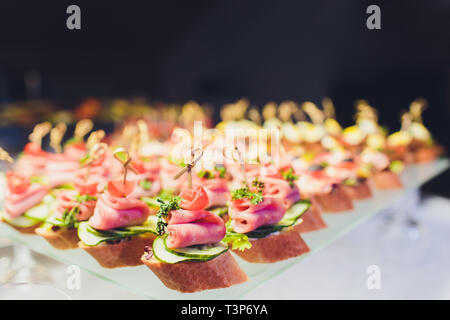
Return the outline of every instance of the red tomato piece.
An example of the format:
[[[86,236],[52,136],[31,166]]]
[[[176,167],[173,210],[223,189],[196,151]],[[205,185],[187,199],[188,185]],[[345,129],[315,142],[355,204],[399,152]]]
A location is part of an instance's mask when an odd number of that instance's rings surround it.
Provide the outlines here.
[[[126,181],[124,184],[122,180],[112,180],[110,181],[109,181],[107,186],[108,194],[109,192],[112,196],[119,197],[125,197],[132,192],[135,188],[137,184],[136,180]]]
[[[88,183],[81,179],[77,179],[74,184],[75,187],[81,195],[85,195],[86,194],[91,195],[95,195],[97,192],[98,182]]]
[[[198,186],[192,189],[183,191],[180,196],[182,198],[180,202],[180,206],[182,209],[189,210],[203,210],[208,205],[209,201],[208,197],[203,187]]]
[[[16,173],[11,172],[7,172],[7,184],[10,191],[14,194],[19,194],[25,191],[30,185],[31,184],[29,178],[27,177],[22,176]]]

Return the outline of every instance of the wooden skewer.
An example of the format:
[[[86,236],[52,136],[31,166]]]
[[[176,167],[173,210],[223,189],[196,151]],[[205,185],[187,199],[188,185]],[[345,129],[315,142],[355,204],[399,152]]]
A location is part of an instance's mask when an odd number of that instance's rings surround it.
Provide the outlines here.
[[[128,165],[132,162],[132,158],[129,153],[126,149],[121,147],[122,148],[118,148],[114,151],[113,155],[115,159],[122,163],[124,169],[123,182],[125,185],[128,169],[137,174],[139,173],[131,166]]]
[[[50,132],[50,146],[54,149],[56,153],[62,153],[61,142],[67,129],[67,125],[65,123],[61,122],[60,121]]]
[[[0,159],[1,161],[5,161],[7,163],[8,169],[12,170],[11,166],[14,162],[13,158],[10,155],[7,151],[0,147]]]
[[[186,164],[186,167],[185,167],[178,172],[172,179],[176,180],[181,177],[184,173],[188,172],[188,188],[192,190],[192,169],[197,163],[201,158],[203,155],[203,148],[198,147],[192,150],[191,151],[191,156],[193,159],[190,163]],[[196,158],[195,156],[196,152],[200,152],[197,156]]]

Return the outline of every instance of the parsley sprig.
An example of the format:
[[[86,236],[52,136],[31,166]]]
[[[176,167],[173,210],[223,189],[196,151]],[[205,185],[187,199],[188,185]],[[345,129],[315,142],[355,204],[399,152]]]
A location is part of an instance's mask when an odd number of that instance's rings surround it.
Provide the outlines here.
[[[294,174],[293,168],[292,167],[288,167],[290,168],[281,172],[283,179],[287,180],[288,181],[291,188],[295,187],[294,186],[294,180],[295,182],[298,178],[298,176]]]
[[[239,189],[233,190],[231,192],[231,196],[232,200],[246,199],[250,199],[251,204],[255,205],[263,201],[263,196],[262,192],[264,188],[264,183],[257,178],[255,178],[252,182],[253,189],[252,187],[252,189],[248,186],[246,185]]]
[[[212,179],[215,177],[215,173],[213,171],[207,170],[203,170],[198,173],[199,178]],[[225,167],[221,166],[215,166],[214,171],[218,173],[218,177],[221,178],[225,178],[226,172],[226,171]]]
[[[166,200],[159,198],[157,200],[160,204],[160,206],[158,211],[156,215],[157,217],[157,221],[156,230],[159,235],[164,235],[167,224],[165,220],[166,217],[167,218],[170,211],[180,209],[179,202],[181,201],[181,197],[175,196],[170,199]]]
[[[234,232],[231,226],[231,220],[229,220],[226,224],[226,234],[223,240],[222,241],[227,244],[231,244],[232,245],[232,249],[236,250],[243,251],[252,247],[252,245],[249,240],[247,235],[239,233]]]

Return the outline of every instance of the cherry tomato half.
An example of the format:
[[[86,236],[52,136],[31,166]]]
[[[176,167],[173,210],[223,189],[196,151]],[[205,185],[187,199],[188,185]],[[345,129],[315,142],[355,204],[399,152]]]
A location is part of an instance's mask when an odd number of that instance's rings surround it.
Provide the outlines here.
[[[107,186],[108,194],[109,192],[112,196],[119,197],[125,197],[132,192],[135,188],[137,184],[136,180],[126,181],[124,184],[122,180],[112,180],[110,181],[109,181]]]
[[[203,210],[208,205],[209,201],[208,197],[205,191],[202,186],[201,188],[200,186],[192,189],[183,191],[180,196],[182,199],[180,202],[180,206],[182,209],[189,210]]]
[[[10,191],[14,194],[18,194],[24,192],[30,185],[31,184],[29,178],[27,177],[22,176],[16,173],[11,172],[7,172],[7,184]]]

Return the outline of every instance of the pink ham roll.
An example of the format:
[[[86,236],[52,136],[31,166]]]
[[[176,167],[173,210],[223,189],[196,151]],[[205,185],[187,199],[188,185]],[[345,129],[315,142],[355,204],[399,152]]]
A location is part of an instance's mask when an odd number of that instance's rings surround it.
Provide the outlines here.
[[[61,218],[63,214],[66,210],[69,211],[75,206],[78,206],[79,210],[79,213],[76,218],[80,221],[88,220],[92,215],[94,211],[96,204],[96,200],[91,200],[80,203],[77,202],[76,199],[78,192],[74,190],[62,190],[57,195],[57,202],[56,211],[58,217]]]
[[[145,203],[137,199],[126,197],[114,197],[107,193],[100,195],[96,205],[93,216],[89,219],[89,223],[94,229],[105,230],[136,225],[139,225],[146,221],[149,215],[149,208]]]
[[[251,204],[249,199],[233,200],[229,210],[231,218],[231,225],[234,231],[238,233],[247,233],[265,225],[273,225],[280,221],[283,217],[286,211],[283,203],[280,199],[269,197],[265,197],[263,201],[255,205]]]
[[[229,189],[227,180],[222,178],[207,179],[205,178],[194,177],[193,184],[203,187],[208,197],[208,204],[206,208],[210,208],[216,206],[223,206],[227,204],[228,198]],[[183,190],[187,188],[187,183],[183,186]]]
[[[220,241],[224,238],[226,232],[226,228],[223,220],[216,215],[210,212],[201,210],[195,211],[190,211],[181,209],[171,211],[169,217],[167,230],[168,236],[166,240],[166,243],[169,248],[180,248],[194,245],[216,243]]]
[[[292,187],[289,182],[283,179],[271,178],[267,177],[263,177],[262,180],[265,185],[263,192],[263,196],[276,198],[281,200],[286,208],[290,207],[296,202],[300,199],[300,192],[297,186],[294,183]]]
[[[24,192],[17,194],[11,193],[8,188],[5,195],[4,204],[6,213],[12,218],[19,216],[31,208],[39,204],[47,193],[49,189],[45,186],[40,184],[31,184]]]

